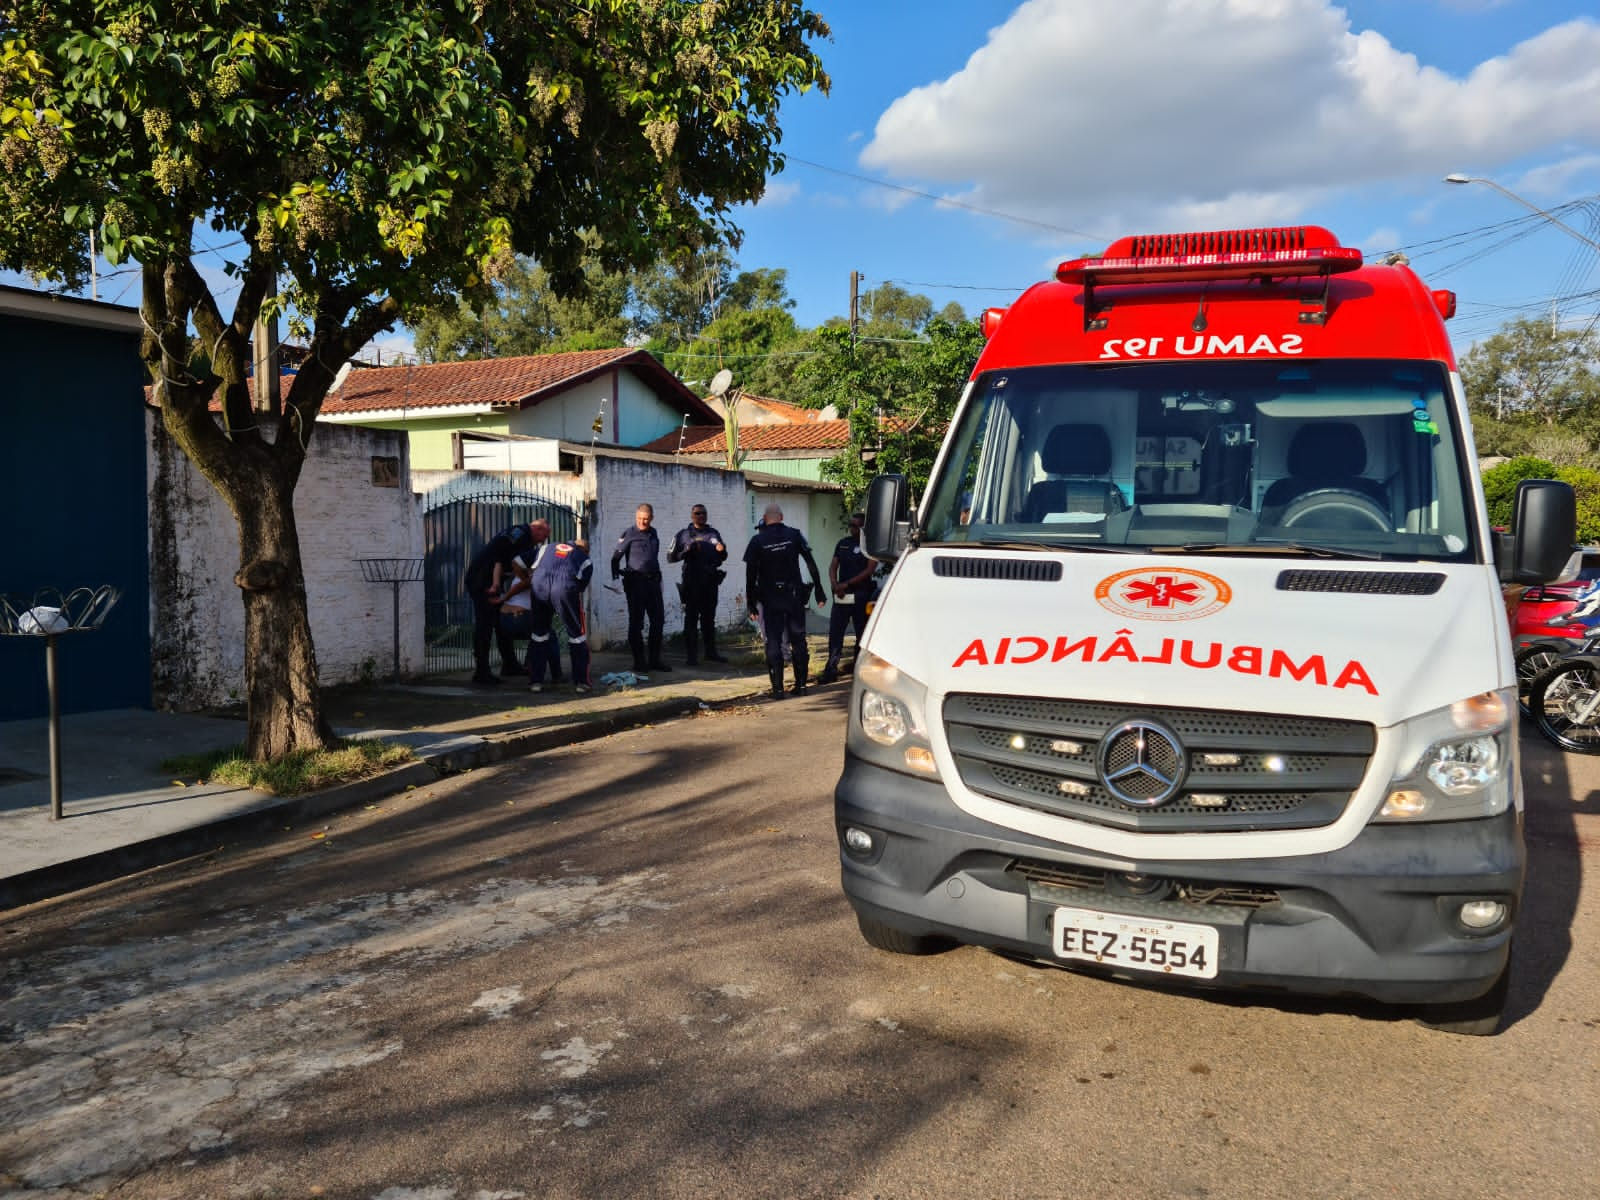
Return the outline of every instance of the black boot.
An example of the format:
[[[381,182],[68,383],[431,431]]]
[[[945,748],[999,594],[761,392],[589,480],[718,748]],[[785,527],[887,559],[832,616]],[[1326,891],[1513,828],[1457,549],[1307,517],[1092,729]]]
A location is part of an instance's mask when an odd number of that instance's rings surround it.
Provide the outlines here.
[[[782,699],[785,695],[783,684],[784,672],[780,666],[779,668],[769,670],[770,686],[770,696],[775,699]]]
[[[829,684],[835,682],[838,677],[838,655],[830,655],[818,680],[819,684]]]
[[[683,636],[685,652],[685,661],[687,665],[692,667],[698,665],[697,646],[697,640],[693,631],[686,627]]]
[[[794,663],[794,680],[793,693],[798,696],[806,695],[808,691],[808,661],[803,658],[797,658]]]

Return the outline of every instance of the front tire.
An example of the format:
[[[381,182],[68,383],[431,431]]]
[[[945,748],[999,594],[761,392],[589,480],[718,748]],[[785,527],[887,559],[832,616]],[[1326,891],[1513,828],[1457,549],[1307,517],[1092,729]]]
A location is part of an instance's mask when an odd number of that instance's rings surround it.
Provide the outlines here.
[[[1418,1015],[1417,1020],[1420,1024],[1438,1031],[1468,1036],[1493,1036],[1500,1029],[1508,996],[1511,969],[1509,962],[1488,992],[1472,1000],[1428,1007]]]
[[[858,924],[862,937],[870,946],[885,952],[904,955],[923,956],[941,953],[953,947],[955,943],[946,938],[932,935],[915,935],[870,917],[857,914]]]
[[[1583,714],[1591,708],[1600,690],[1600,671],[1592,662],[1581,660],[1561,660],[1536,678],[1530,688],[1528,704],[1537,727],[1547,739],[1567,750],[1588,754],[1600,753],[1600,705],[1586,720]]]

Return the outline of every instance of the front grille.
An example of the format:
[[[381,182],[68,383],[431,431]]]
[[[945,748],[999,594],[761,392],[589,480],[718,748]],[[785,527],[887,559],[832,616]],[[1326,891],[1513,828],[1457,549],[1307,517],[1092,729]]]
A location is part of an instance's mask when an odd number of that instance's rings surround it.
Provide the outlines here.
[[[1194,905],[1253,908],[1258,909],[1282,902],[1276,889],[1248,884],[1174,879],[1145,880],[1141,886],[1145,893]],[[1130,894],[1124,877],[1087,867],[1028,860],[1016,860],[1006,869],[1030,883],[1070,891],[1103,893],[1115,896],[1119,891]]]
[[[1007,803],[1101,825],[1150,833],[1250,831],[1320,827],[1339,819],[1362,778],[1376,741],[1373,726],[1360,722],[1273,714],[1139,706],[1090,701],[956,694],[945,699],[945,731],[963,783],[973,791]],[[1169,801],[1149,808],[1127,805],[1105,786],[1096,763],[1102,737],[1128,719],[1150,720],[1171,730],[1183,744],[1184,763],[1153,764],[1169,779],[1186,770],[1181,788]]]

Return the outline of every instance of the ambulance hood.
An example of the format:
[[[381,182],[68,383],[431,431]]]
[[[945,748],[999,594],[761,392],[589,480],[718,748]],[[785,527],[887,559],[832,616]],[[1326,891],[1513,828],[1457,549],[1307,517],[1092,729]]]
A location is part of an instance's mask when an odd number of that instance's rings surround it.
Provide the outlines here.
[[[1482,565],[1395,563],[1260,556],[1219,557],[993,551],[929,546],[902,558],[878,607],[866,641],[870,650],[927,685],[933,698],[956,692],[1085,699],[1207,709],[1266,712],[1360,720],[1381,728],[1510,682],[1503,668],[1506,615]]]

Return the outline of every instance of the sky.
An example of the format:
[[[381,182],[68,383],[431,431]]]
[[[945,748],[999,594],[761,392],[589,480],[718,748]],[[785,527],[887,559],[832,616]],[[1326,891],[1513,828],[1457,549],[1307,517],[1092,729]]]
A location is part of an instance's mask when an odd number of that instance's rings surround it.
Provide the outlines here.
[[[782,108],[784,170],[772,176],[762,200],[734,214],[745,233],[739,267],[785,269],[796,320],[806,328],[848,312],[851,271],[861,271],[863,292],[888,282],[975,314],[1006,303],[1065,259],[1096,253],[1124,234],[1318,223],[1374,258],[1402,250],[1430,287],[1454,289],[1460,307],[1451,332],[1460,349],[1525,315],[1583,328],[1600,315],[1600,185],[1600,10],[1592,0],[955,0],[810,0],[832,27],[832,41],[817,43],[832,88],[788,97]],[[410,347],[405,330],[378,339],[387,356]],[[1492,181],[1512,196],[1484,183],[1445,184],[1451,172]]]
[[[850,271],[861,271],[864,291],[887,281],[974,314],[1006,303],[1065,259],[1096,253],[1124,234],[1318,223],[1374,258],[1401,249],[1430,286],[1457,291],[1460,308],[1451,333],[1460,348],[1519,316],[1538,315],[1584,326],[1600,312],[1600,250],[1582,239],[1600,242],[1600,8],[1590,0],[1034,0],[812,0],[832,26],[832,41],[818,45],[832,89],[790,98],[783,108],[785,170],[773,177],[761,203],[739,211],[741,268],[784,268],[802,327],[848,313]],[[1491,180],[1569,227],[1570,232],[1486,184],[1446,185],[1450,173]]]

